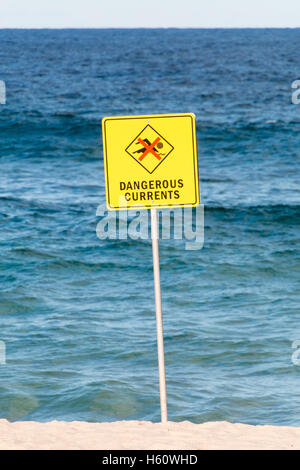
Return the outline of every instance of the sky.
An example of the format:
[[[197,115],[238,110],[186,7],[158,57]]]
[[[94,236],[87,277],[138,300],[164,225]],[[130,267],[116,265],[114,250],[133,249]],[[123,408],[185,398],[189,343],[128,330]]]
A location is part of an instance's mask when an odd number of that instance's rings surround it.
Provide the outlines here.
[[[0,28],[112,28],[163,27],[201,28],[222,27],[300,27],[300,0],[80,0],[1,0],[0,7]]]

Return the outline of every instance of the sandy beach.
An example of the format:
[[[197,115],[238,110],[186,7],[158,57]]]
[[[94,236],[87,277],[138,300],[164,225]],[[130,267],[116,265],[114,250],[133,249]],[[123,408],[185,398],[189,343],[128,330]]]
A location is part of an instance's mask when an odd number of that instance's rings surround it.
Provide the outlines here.
[[[223,422],[210,422],[202,424],[195,424],[186,421],[178,423],[172,422],[163,425],[159,423],[131,421],[122,421],[110,423],[66,422],[53,421],[48,423],[29,422],[17,422],[11,423],[6,420],[0,420],[0,450],[15,450],[60,449],[129,450],[173,450],[248,449],[300,449],[300,427],[271,426],[267,425],[256,426]]]

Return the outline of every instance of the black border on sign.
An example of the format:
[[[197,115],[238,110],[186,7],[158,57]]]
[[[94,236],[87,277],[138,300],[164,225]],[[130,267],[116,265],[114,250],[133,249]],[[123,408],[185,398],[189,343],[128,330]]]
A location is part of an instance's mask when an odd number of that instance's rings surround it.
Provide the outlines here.
[[[174,146],[171,144],[158,132],[149,124],[147,124],[143,130],[138,134],[136,138],[132,140],[132,141],[127,147],[125,150],[130,157],[134,159],[137,162],[150,174],[152,174],[165,160],[174,149]],[[131,155],[127,149],[131,146],[134,141],[142,134],[147,127],[149,127],[165,141],[171,148],[171,149],[158,165],[151,171],[153,172],[151,172],[146,168],[137,160]]]
[[[110,200],[108,170],[107,139],[106,136],[106,122],[112,120],[119,120],[144,119],[149,119],[185,117],[189,117],[191,120],[191,124],[193,140],[193,153],[194,175],[194,181],[197,182],[198,180],[198,186],[199,204],[200,202],[200,193],[198,171],[195,164],[197,160],[197,153],[195,156],[195,149],[196,137],[194,133],[194,129],[192,116],[189,114],[176,114],[174,115],[149,115],[141,116],[123,117],[112,117],[104,118],[104,123],[103,127],[104,131],[104,151],[106,174],[107,189],[108,197],[107,204],[111,210],[132,210],[157,208],[160,209],[166,208],[167,209],[192,205],[196,204],[197,198],[197,189],[195,184],[195,199],[193,202],[184,204],[163,204],[137,205],[126,207],[113,206],[110,204]]]

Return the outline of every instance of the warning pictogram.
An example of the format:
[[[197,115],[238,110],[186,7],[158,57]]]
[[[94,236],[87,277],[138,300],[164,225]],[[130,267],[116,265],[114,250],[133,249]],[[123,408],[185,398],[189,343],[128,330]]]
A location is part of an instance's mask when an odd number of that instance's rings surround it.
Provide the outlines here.
[[[152,127],[148,124],[135,138],[126,149],[126,152],[140,164],[141,164],[148,173],[153,173],[157,168],[170,154],[174,148],[169,142]]]

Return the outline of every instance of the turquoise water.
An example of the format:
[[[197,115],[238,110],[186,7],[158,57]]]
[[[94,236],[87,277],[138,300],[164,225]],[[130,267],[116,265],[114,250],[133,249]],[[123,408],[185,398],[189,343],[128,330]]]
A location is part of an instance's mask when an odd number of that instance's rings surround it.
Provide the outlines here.
[[[183,241],[161,240],[160,247],[169,419],[194,421],[221,420],[259,424],[300,425],[300,366],[292,362],[292,341],[300,340],[299,311],[300,228],[299,183],[300,107],[291,103],[291,83],[299,77],[298,45],[300,30],[92,30],[30,31],[0,30],[0,79],[7,83],[7,105],[0,105],[0,340],[6,343],[6,364],[0,364],[0,417],[12,420],[73,420],[106,421],[125,419],[160,420],[151,245],[149,240],[98,240],[96,209],[105,199],[100,121],[106,115],[188,112],[196,113],[201,196],[205,209],[205,244],[201,251],[185,251]]]

